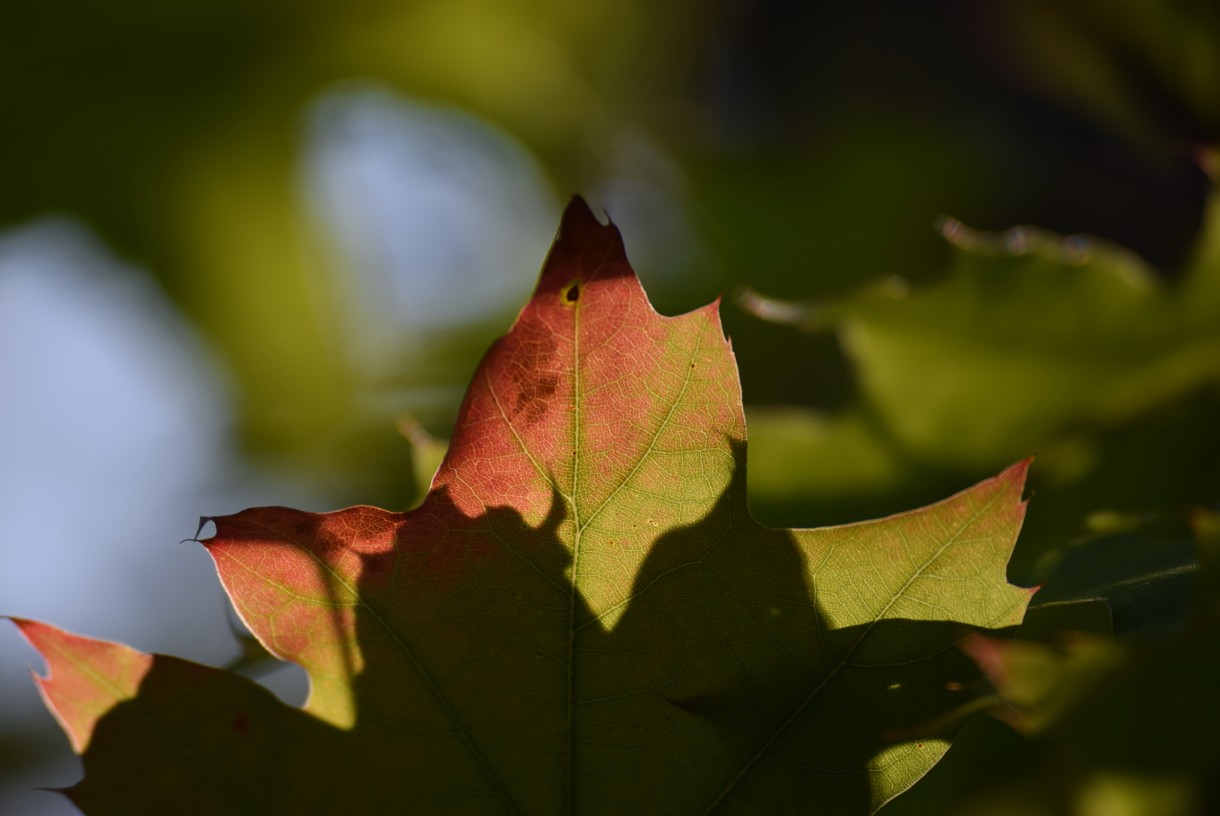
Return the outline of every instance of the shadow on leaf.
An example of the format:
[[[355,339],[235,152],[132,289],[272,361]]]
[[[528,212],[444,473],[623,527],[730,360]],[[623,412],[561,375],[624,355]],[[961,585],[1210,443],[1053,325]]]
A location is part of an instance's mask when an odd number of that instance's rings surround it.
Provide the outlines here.
[[[319,640],[354,632],[351,660],[334,664],[359,667],[354,678],[313,676],[318,694],[329,684],[347,686],[354,718],[350,728],[336,727],[285,705],[243,678],[169,658],[157,658],[136,696],[102,717],[84,756],[87,778],[69,794],[90,812],[115,812],[117,790],[130,789],[132,768],[148,764],[147,782],[118,808],[121,812],[382,812],[410,808],[429,813],[694,812],[870,812],[899,791],[878,787],[876,768],[914,751],[938,757],[945,744],[919,730],[962,706],[975,673],[955,647],[966,629],[958,624],[894,619],[832,630],[818,604],[818,582],[789,533],[758,528],[745,508],[739,474],[703,521],[662,533],[632,584],[626,607],[610,630],[594,617],[571,582],[572,555],[557,534],[570,520],[559,495],[541,527],[532,530],[517,512],[496,507],[473,519],[460,512],[441,491],[409,515],[353,507],[349,521],[370,532],[378,521],[393,526],[392,546],[360,556],[359,586],[348,587],[323,565],[329,600],[315,630]],[[311,514],[275,509],[278,535],[326,550],[343,545]]]

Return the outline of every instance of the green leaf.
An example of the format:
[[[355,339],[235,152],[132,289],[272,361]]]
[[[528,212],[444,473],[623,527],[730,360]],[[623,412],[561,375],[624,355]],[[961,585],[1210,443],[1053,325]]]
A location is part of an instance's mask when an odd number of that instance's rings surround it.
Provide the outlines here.
[[[858,369],[864,400],[884,425],[885,433],[906,452],[956,464],[990,463],[1043,445],[1082,423],[1104,426],[1127,420],[1220,376],[1220,198],[1212,201],[1200,243],[1184,279],[1167,286],[1133,254],[1086,236],[1061,237],[1029,226],[994,235],[975,231],[947,218],[941,229],[954,248],[953,264],[944,278],[913,290],[898,279],[887,280],[840,299],[808,304],[783,303],[746,291],[740,300],[745,309],[763,318],[815,330],[835,328]]]
[[[846,340],[861,365],[864,387],[897,434],[921,452],[939,444],[942,454],[972,461],[1039,444],[1063,432],[1071,423],[1111,424],[1131,418],[1220,374],[1220,268],[1203,267],[1174,291],[1166,291],[1146,269],[1118,251],[1078,239],[1061,239],[1031,230],[1010,233],[1003,240],[1020,248],[1015,252],[987,251],[959,227],[945,230],[970,251],[960,253],[951,281],[907,299],[876,298],[845,326]]]
[[[1019,624],[1032,591],[1007,585],[1004,569],[1023,517],[1026,461],[939,504],[877,521],[821,529],[770,530],[752,521],[745,500],[745,428],[735,362],[713,306],[673,319],[655,314],[626,260],[620,236],[577,199],[569,207],[533,298],[483,360],[465,398],[451,445],[422,506],[404,514],[364,506],[323,514],[268,507],[213,519],[217,534],[204,542],[243,621],[271,653],[305,667],[312,687],[304,713],[279,704],[244,678],[38,628],[32,636],[52,669],[43,691],[63,721],[94,736],[82,743],[86,781],[70,795],[90,812],[159,813],[198,800],[209,812],[286,813],[304,801],[327,812],[564,813],[827,812],[869,814],[919,779],[944,753],[977,675],[956,646],[971,630]],[[118,654],[142,667],[116,682],[98,671],[93,655]],[[132,799],[129,770],[140,766],[146,783]]]
[[[1081,236],[1062,238],[1026,226],[992,237],[947,220],[943,232],[958,247],[950,274],[939,282],[913,291],[889,281],[839,302],[801,308],[748,297],[745,305],[761,315],[811,325],[834,324],[858,368],[865,401],[877,412],[886,429],[905,451],[959,465],[986,463],[1043,445],[1075,424],[1111,425],[1131,418],[1220,376],[1220,262],[1202,257],[1184,282],[1167,290],[1133,255]]]
[[[812,331],[835,330],[858,371],[859,400],[830,417],[812,412],[752,413],[751,468],[767,476],[751,486],[760,518],[787,525],[803,511],[831,521],[844,521],[843,512],[876,513],[926,500],[947,483],[989,472],[1018,456],[1037,452],[1043,500],[1026,534],[1013,574],[1029,577],[1036,556],[1075,535],[1088,516],[1101,508],[1135,514],[1212,501],[1220,482],[1214,449],[1220,380],[1220,198],[1213,197],[1194,256],[1180,281],[1162,281],[1131,253],[1083,236],[1062,237],[1028,227],[988,235],[947,220],[942,230],[952,247],[952,264],[941,279],[911,287],[892,279],[835,299],[806,303],[781,302],[746,292],[741,305],[759,317]]]

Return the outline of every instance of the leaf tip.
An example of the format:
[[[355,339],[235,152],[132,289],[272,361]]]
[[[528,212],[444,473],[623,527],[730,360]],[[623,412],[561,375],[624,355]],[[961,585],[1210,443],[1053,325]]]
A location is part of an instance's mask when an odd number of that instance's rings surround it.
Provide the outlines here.
[[[584,199],[578,195],[573,195],[563,211],[555,245],[575,245],[581,248],[586,248],[593,245],[604,244],[608,250],[618,249],[617,254],[625,257],[621,233],[607,214],[604,224],[595,214]]]
[[[571,198],[562,215],[557,235],[544,266],[535,297],[550,292],[560,292],[569,306],[576,301],[568,301],[567,297],[574,291],[580,296],[584,285],[594,278],[607,278],[625,274],[632,274],[620,231],[609,218],[602,224],[582,197],[576,195]]]
[[[722,297],[718,296],[709,303],[698,310],[710,321],[711,325],[719,331],[721,336],[729,346],[732,351],[732,338],[725,332],[721,314]]]
[[[95,726],[106,713],[121,701],[135,696],[142,680],[151,667],[153,658],[123,644],[90,638],[39,621],[10,617],[23,636],[45,661],[46,673],[40,674],[31,668],[31,674],[45,705],[61,726],[76,753],[83,755],[90,742]]]
[[[1002,492],[1011,494],[1014,500],[1013,508],[1023,516],[1028,503],[1028,498],[1024,498],[1027,485],[1028,472],[1035,458],[1031,455],[1009,466],[994,478],[994,482],[1002,486]]]
[[[13,616],[4,616],[5,619],[13,623],[26,641],[41,654],[45,655],[44,646],[55,630],[47,624],[32,620]]]
[[[599,227],[604,227],[582,196],[574,193],[570,198],[561,218],[561,232],[565,226],[579,222]]]
[[[208,516],[200,516],[196,532],[191,540],[197,543],[201,541],[200,536],[204,527],[209,523],[214,521],[214,517]]]
[[[1023,486],[1026,480],[1028,472],[1035,458],[1032,454],[1015,463],[1004,470],[999,476],[1003,480],[1021,484]]]

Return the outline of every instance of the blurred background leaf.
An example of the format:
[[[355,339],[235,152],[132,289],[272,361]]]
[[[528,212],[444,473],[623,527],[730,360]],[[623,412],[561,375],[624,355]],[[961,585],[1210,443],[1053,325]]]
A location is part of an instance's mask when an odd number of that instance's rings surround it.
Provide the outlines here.
[[[1132,254],[1081,236],[1062,238],[1027,226],[988,236],[946,220],[943,230],[956,249],[948,275],[915,288],[893,278],[864,286],[857,294],[800,304],[777,302],[746,291],[740,303],[760,318],[813,331],[836,330],[859,380],[860,403],[832,419],[813,414],[759,412],[753,424],[752,462],[771,490],[757,492],[756,509],[778,523],[827,491],[825,484],[868,467],[875,483],[841,485],[857,502],[867,490],[922,491],[979,472],[987,472],[1034,451],[1040,455],[1034,490],[1042,490],[1012,569],[1029,580],[1032,557],[1071,536],[1106,497],[1126,510],[1212,500],[1220,491],[1220,470],[1213,454],[1220,443],[1216,415],[1220,357],[1220,208],[1213,207],[1196,255],[1175,283],[1166,284]]]
[[[1213,735],[1220,726],[1220,710],[1210,702],[1211,691],[1220,683],[1220,618],[1215,611],[1216,567],[1205,559],[1194,581],[1197,604],[1183,627],[1166,638],[1117,641],[1091,634],[1064,635],[1057,644],[976,638],[967,649],[990,677],[1004,703],[1001,715],[1032,740],[1027,746],[1032,760],[1020,788],[1014,785],[1003,791],[1010,813],[1206,814],[1220,806],[1220,755]],[[1215,513],[1197,513],[1194,520],[1195,540],[1201,551],[1214,546]],[[974,797],[976,806],[996,798],[1005,785],[991,790],[978,790],[957,800]]]
[[[1203,0],[861,2],[827,7],[779,0],[666,4],[513,0],[361,0],[347,4],[51,0],[6,6],[0,31],[0,461],[0,609],[218,664],[238,656],[211,568],[184,544],[196,516],[279,502],[320,510],[361,502],[406,508],[416,498],[449,430],[470,370],[526,297],[566,196],[577,191],[615,218],[654,302],[671,314],[747,287],[756,299],[724,302],[749,412],[751,505],[768,524],[809,526],[887,514],[942,497],[1033,453],[1035,499],[1009,575],[1056,598],[1108,597],[1120,636],[1182,614],[1173,588],[1157,616],[1126,615],[1104,587],[1143,569],[1195,569],[1176,532],[1095,530],[1099,517],[1174,519],[1220,501],[1220,389],[1217,385],[1220,231],[1213,190],[1220,125],[1220,8]],[[0,657],[0,811],[64,813],[54,797],[23,792],[76,778],[19,665],[29,654],[10,636]],[[1042,766],[1042,747],[983,719],[967,729],[982,736],[935,771],[910,812],[1025,812],[1004,797]],[[1098,776],[1063,812],[1108,814],[1106,803],[1179,796],[1153,776]],[[396,429],[405,415],[417,422],[406,445]],[[1112,545],[1114,575],[1096,571]],[[985,779],[969,792],[952,780]],[[282,695],[303,692],[281,676]]]

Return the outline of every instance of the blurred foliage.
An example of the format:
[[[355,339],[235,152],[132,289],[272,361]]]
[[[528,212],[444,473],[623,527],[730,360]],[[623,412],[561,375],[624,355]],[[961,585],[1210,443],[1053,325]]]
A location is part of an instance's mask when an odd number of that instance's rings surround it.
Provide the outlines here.
[[[1220,112],[1220,7],[1207,0],[1005,0],[994,3],[869,1],[831,6],[775,1],[654,4],[533,0],[363,0],[346,4],[52,0],[6,6],[0,33],[0,226],[67,211],[155,275],[233,373],[245,451],[277,467],[318,480],[337,505],[359,501],[401,507],[412,503],[440,449],[416,426],[404,446],[395,423],[409,410],[435,435],[447,436],[461,391],[484,347],[508,325],[515,302],[480,320],[412,335],[389,381],[350,364],[353,340],[335,312],[354,278],[304,201],[302,168],[310,159],[304,124],[315,101],[351,81],[376,82],[407,98],[446,102],[478,115],[535,154],[558,201],[577,190],[622,222],[630,252],[649,226],[668,231],[675,211],[689,227],[694,253],[653,256],[666,266],[638,268],[663,311],[685,310],[744,285],[754,295],[724,306],[749,405],[751,503],[761,520],[779,527],[834,523],[895,512],[941,497],[1032,453],[1034,502],[1009,575],[1044,585],[1047,662],[1082,660],[1053,637],[1099,607],[1066,603],[1097,596],[1111,603],[1118,640],[1093,640],[1094,653],[1117,661],[1111,692],[1091,696],[1079,723],[1116,721],[1130,710],[1172,731],[1189,708],[1214,674],[1217,644],[1181,620],[1215,591],[1181,599],[1186,579],[1217,580],[1186,549],[1187,536],[1123,519],[1180,519],[1186,508],[1220,503],[1220,206],[1214,204]],[[888,808],[894,813],[1098,813],[1197,812],[1203,795],[1164,764],[1178,755],[1132,752],[1122,763],[1089,759],[1101,747],[1080,743],[1069,757],[1047,736],[1028,740],[981,720],[921,787]],[[1045,811],[1019,804],[1045,789]]]
[[[979,639],[970,644],[971,653],[990,676],[1004,702],[1003,715],[1019,730],[1040,740],[1046,750],[1041,773],[1044,778],[1057,777],[1054,786],[1022,797],[1028,813],[1046,813],[1060,796],[1075,802],[1078,812],[1116,812],[1155,815],[1215,812],[1220,805],[1220,755],[1213,736],[1220,725],[1220,710],[1208,700],[1220,682],[1220,619],[1217,608],[1215,565],[1204,559],[1204,568],[1196,578],[1195,612],[1179,631],[1164,639],[1123,642],[1087,634],[1066,635],[1055,645],[1019,640],[1008,642]],[[1218,514],[1201,512],[1194,517],[1199,548],[1214,549]],[[1104,811],[1094,803],[1112,801]]]
[[[1014,571],[1029,577],[1030,559],[1081,528],[1089,514],[1101,509],[1139,511],[1187,501],[1205,503],[1220,495],[1219,429],[1214,422],[1220,378],[1220,207],[1213,207],[1195,255],[1177,282],[1164,283],[1130,253],[1078,236],[1062,238],[1031,228],[1017,228],[1001,235],[983,235],[951,220],[942,229],[956,251],[947,276],[913,288],[902,280],[888,279],[841,298],[794,304],[743,293],[741,304],[763,319],[790,323],[810,331],[836,330],[860,382],[860,402],[832,418],[760,411],[753,416],[752,465],[767,489],[757,491],[755,508],[773,524],[832,493],[831,482],[858,501],[864,493],[888,490],[919,496],[930,485],[992,471],[1026,454],[1039,453],[1035,490],[1045,490],[1036,505]],[[1108,508],[1097,504],[1099,491],[1115,504]],[[857,483],[867,471],[872,484]]]
[[[687,208],[711,260],[661,304],[686,309],[741,281],[780,297],[810,295],[893,272],[918,280],[936,272],[945,255],[926,225],[942,211],[988,227],[1030,220],[1060,230],[1086,230],[1122,241],[1166,268],[1177,264],[1198,220],[1202,179],[1192,151],[1218,134],[1208,108],[1176,101],[1187,86],[1193,99],[1210,99],[1206,61],[1215,55],[1216,15],[1204,4],[1166,6],[1164,25],[1152,27],[1135,15],[1076,25],[1076,39],[1034,37],[1040,48],[1026,47],[1016,33],[1041,26],[1042,3],[988,14],[960,1],[917,7],[876,1],[824,9],[780,2],[679,4],[518,2],[191,3],[166,7],[143,0],[10,4],[0,36],[0,105],[6,124],[0,167],[0,224],[67,209],[97,227],[119,252],[144,262],[218,347],[240,382],[245,439],[274,457],[297,455],[357,413],[367,386],[343,361],[344,338],[327,309],[345,283],[317,268],[321,237],[302,212],[298,187],[302,111],[321,93],[344,81],[370,78],[422,98],[446,99],[478,113],[533,148],[558,191],[592,196],[614,177],[624,142],[643,137],[673,159],[681,173],[673,206]],[[1133,142],[1093,106],[1059,107],[1057,94],[1027,92],[1038,67],[1125,55],[1138,51],[1152,79],[1110,80],[1104,95],[1129,106],[1150,95],[1170,106],[1148,118],[1155,137]],[[796,384],[773,361],[777,335],[729,314],[751,401],[834,404],[850,386],[850,374],[832,344],[804,343],[824,376]],[[478,352],[503,322],[450,352],[440,338],[430,344],[459,392]],[[1171,34],[1191,31],[1190,83],[1175,70],[1184,56]],[[364,457],[325,455],[321,461],[361,472]],[[1079,15],[1103,16],[1084,1],[1068,5]],[[1159,216],[1145,219],[1127,200],[1142,201]],[[453,410],[428,419],[444,427]]]
[[[996,686],[998,715],[1025,737],[1021,738],[996,721],[977,720],[969,724],[948,756],[910,795],[888,807],[889,816],[930,813],[1121,815],[1210,814],[1220,805],[1220,758],[1213,736],[1220,723],[1210,698],[1220,679],[1220,593],[1215,561],[1220,515],[1209,510],[1191,513],[1189,537],[1198,550],[1200,568],[1191,570],[1189,591],[1152,580],[1142,586],[1160,599],[1150,607],[1155,620],[1166,603],[1185,603],[1191,608],[1181,621],[1154,636],[1145,626],[1131,637],[1109,638],[1097,621],[1094,604],[1039,600],[1014,641],[977,638],[967,648]],[[1147,519],[1120,535],[1142,538],[1149,551],[1158,549],[1163,534],[1181,532],[1161,519],[1149,528]],[[1038,620],[1053,612],[1054,626]]]

